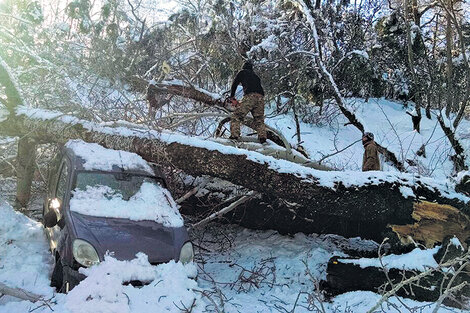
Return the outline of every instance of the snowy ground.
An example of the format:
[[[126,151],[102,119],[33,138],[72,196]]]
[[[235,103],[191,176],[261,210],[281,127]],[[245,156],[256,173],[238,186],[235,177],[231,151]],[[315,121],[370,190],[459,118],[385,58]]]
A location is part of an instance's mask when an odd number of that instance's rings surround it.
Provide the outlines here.
[[[214,224],[207,229],[194,232],[194,243],[198,246],[197,263],[185,266],[175,262],[151,267],[145,255],[139,254],[133,261],[118,261],[110,257],[100,264],[83,272],[89,276],[67,295],[56,294],[48,284],[53,261],[50,255],[41,224],[36,222],[13,210],[3,199],[0,203],[0,282],[42,295],[45,301],[33,303],[9,297],[0,298],[0,312],[55,312],[72,313],[101,312],[105,313],[152,312],[184,312],[192,307],[192,312],[320,312],[365,312],[379,301],[380,296],[370,292],[354,292],[338,296],[331,302],[320,302],[321,296],[315,289],[319,280],[324,279],[327,262],[332,255],[345,255],[341,250],[351,248],[376,249],[375,243],[358,239],[348,239],[331,235],[310,235],[298,234],[292,237],[283,236],[273,231],[250,231],[237,226]],[[391,299],[379,312],[406,311],[398,299]],[[408,300],[403,300],[406,305],[413,308],[419,308],[419,312],[431,312],[434,305]],[[137,288],[122,282],[138,279],[151,283],[141,288]],[[198,282],[189,279],[198,270]],[[438,312],[460,312],[456,310],[442,309]]]
[[[354,111],[359,121],[365,126],[365,130],[374,133],[376,141],[396,154],[399,160],[404,162],[408,170],[426,176],[432,176],[438,178],[444,178],[452,174],[452,162],[448,159],[449,155],[454,153],[435,116],[437,112],[433,111],[431,121],[423,115],[421,126],[421,133],[413,132],[411,117],[405,113],[414,109],[411,104],[407,109],[401,103],[372,98],[367,102],[363,99],[347,99],[350,109]],[[340,170],[360,170],[364,150],[360,141],[361,137],[360,131],[352,125],[343,126],[348,122],[334,105],[326,108],[322,118],[315,117],[317,124],[307,123],[300,123],[302,144],[313,160],[319,160],[358,141],[350,147],[341,152],[326,159],[323,162]],[[296,143],[296,130],[293,115],[275,115],[268,112],[272,109],[267,109],[267,117],[266,122],[279,130],[294,144]],[[457,135],[468,152],[470,147],[469,135],[470,131],[470,121],[463,119],[457,130]],[[426,158],[415,154],[423,144],[426,148]],[[396,170],[382,161],[383,170]],[[406,160],[416,163],[414,167]]]

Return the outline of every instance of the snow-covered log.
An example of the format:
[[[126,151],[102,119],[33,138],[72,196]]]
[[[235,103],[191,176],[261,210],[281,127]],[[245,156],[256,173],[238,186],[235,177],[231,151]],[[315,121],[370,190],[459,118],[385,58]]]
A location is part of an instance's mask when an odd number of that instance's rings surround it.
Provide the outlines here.
[[[159,106],[155,104],[154,97],[158,94],[166,95],[167,94],[179,96],[201,102],[209,106],[223,106],[223,101],[224,101],[220,95],[213,93],[193,85],[186,84],[180,80],[162,81],[163,82],[148,81],[139,77],[133,77],[133,83],[141,89],[144,89],[144,85],[147,89],[147,98],[152,106]]]
[[[431,249],[421,250],[417,248],[407,253],[400,255],[393,254],[374,258],[343,258],[335,256],[330,259],[327,266],[327,280],[321,282],[321,287],[328,296],[335,296],[342,293],[359,290],[371,291],[384,295],[381,301],[385,301],[390,297],[396,295],[421,301],[436,302],[451,306],[462,308],[470,304],[465,304],[465,297],[470,291],[470,277],[465,269],[470,261],[470,252],[464,250],[460,242],[454,238],[447,240],[442,246]],[[372,309],[368,312],[376,311]]]
[[[257,139],[250,137],[241,137],[239,141],[229,141],[225,139],[217,138],[212,141],[229,146],[235,147],[246,150],[251,151],[255,151],[264,155],[273,157],[276,159],[281,159],[300,164],[306,167],[308,167],[326,171],[332,170],[332,168],[322,165],[307,158],[302,154],[296,150],[287,149],[277,145],[260,145]]]
[[[193,176],[207,175],[220,178],[258,192],[272,199],[283,199],[294,205],[284,207],[280,206],[275,211],[266,209],[247,212],[247,216],[251,216],[253,225],[260,225],[285,232],[320,232],[323,228],[329,232],[342,233],[334,216],[342,218],[349,224],[362,226],[349,228],[347,235],[380,238],[388,223],[400,225],[412,223],[413,203],[421,197],[444,204],[449,204],[469,215],[468,197],[455,192],[453,183],[402,173],[380,172],[342,172],[317,170],[284,160],[279,160],[258,153],[224,145],[197,137],[189,137],[170,132],[121,127],[113,128],[81,120],[61,113],[18,107],[15,115],[11,115],[0,124],[0,133],[12,136],[28,136],[39,142],[49,142],[64,143],[70,139],[81,139],[88,142],[95,142],[109,148],[132,151],[151,161],[163,163],[169,163]]]

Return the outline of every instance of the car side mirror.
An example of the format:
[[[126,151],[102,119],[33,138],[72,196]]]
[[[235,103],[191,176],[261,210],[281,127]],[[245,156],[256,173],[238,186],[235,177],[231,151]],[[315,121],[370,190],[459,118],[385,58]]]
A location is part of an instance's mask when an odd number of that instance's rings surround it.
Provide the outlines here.
[[[53,227],[57,225],[61,228],[65,227],[64,226],[64,220],[60,217],[62,217],[60,211],[61,206],[61,202],[58,198],[54,198],[49,201],[49,211],[44,216],[44,226],[48,228],[49,228]]]
[[[57,225],[58,223],[58,218],[56,213],[55,210],[49,210],[44,216],[44,226],[48,228],[51,228]]]

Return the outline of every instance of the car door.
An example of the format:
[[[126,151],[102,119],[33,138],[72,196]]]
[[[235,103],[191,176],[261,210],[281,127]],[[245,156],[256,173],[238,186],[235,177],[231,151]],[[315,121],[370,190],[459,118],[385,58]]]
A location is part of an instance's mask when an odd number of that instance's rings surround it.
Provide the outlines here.
[[[48,198],[48,202],[45,208],[45,214],[47,214],[50,210],[54,209],[56,212],[59,221],[63,216],[64,208],[64,202],[66,198],[68,184],[70,173],[70,163],[66,156],[64,157],[61,163],[59,169],[59,173],[52,180],[50,194]],[[58,225],[50,228],[46,228],[46,232],[49,238],[51,251],[54,252],[57,247],[61,229]]]

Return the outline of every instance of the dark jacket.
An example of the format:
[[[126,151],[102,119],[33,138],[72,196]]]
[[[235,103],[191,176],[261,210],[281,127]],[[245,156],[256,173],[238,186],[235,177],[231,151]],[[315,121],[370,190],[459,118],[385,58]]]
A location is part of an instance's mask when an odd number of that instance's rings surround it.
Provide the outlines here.
[[[230,97],[234,97],[237,86],[241,83],[243,87],[244,95],[252,93],[256,93],[260,94],[264,96],[264,91],[261,85],[260,79],[254,72],[251,65],[245,64],[242,70],[236,75],[232,84]]]
[[[363,160],[362,171],[365,171],[380,170],[380,162],[378,154],[378,151],[376,143],[372,139],[364,144],[365,151],[364,152]]]

